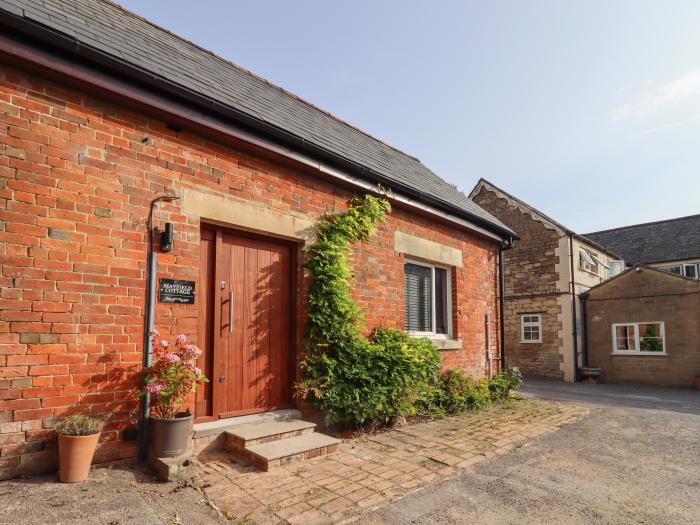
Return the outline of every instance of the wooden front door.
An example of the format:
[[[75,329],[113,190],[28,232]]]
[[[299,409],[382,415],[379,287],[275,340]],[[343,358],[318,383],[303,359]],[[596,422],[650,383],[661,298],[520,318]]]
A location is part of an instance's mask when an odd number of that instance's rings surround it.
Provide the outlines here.
[[[209,372],[210,386],[198,394],[197,419],[235,416],[261,412],[287,407],[291,401],[290,373],[291,331],[292,250],[289,244],[216,229],[203,229],[202,234],[202,272],[206,274],[207,287],[201,293],[200,326],[208,336],[209,343],[205,348],[205,360]]]

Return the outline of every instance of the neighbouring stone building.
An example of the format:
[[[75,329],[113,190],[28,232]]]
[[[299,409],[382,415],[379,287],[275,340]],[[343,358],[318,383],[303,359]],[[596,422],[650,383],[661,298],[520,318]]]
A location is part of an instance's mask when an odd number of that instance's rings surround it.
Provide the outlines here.
[[[504,307],[504,346],[508,365],[519,366],[523,373],[559,378],[569,381],[577,380],[577,370],[583,363],[580,308],[579,295],[623,269],[623,264],[617,255],[562,225],[486,180],[481,179],[471,192],[470,198],[514,230],[519,236],[512,249],[504,253],[505,276]]]
[[[641,265],[635,266],[582,294],[582,299],[586,338],[584,349],[587,366],[601,369],[600,381],[611,383],[627,383],[690,388],[696,376],[700,376],[700,281]]]
[[[138,403],[130,393],[138,384],[144,360],[149,210],[153,215],[156,247],[168,222],[174,230],[172,249],[157,252],[156,278],[188,281],[194,303],[156,302],[155,326],[163,335],[185,334],[204,350],[199,364],[212,381],[199,390],[193,407],[196,424],[297,406],[292,393],[301,357],[308,275],[303,268],[304,250],[315,223],[329,211],[343,211],[353,194],[387,194],[394,211],[368,243],[359,243],[354,252],[355,296],[366,313],[367,331],[383,324],[431,338],[441,351],[443,364],[481,377],[500,366],[498,283],[499,253],[517,234],[416,160],[274,85],[109,2],[97,0],[0,1],[0,479],[56,468],[54,421],[70,413],[108,415],[95,462],[134,457],[137,443],[125,439],[136,426]],[[558,278],[556,265],[547,264],[547,291]],[[546,341],[560,338],[547,317]],[[556,317],[556,298],[546,311]],[[561,365],[555,355],[552,372]]]

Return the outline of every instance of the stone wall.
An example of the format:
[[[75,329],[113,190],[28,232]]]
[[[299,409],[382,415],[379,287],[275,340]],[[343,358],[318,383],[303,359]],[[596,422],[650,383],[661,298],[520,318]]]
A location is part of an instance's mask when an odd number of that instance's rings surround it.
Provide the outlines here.
[[[588,365],[602,368],[602,382],[644,384],[660,386],[691,387],[695,376],[700,374],[700,282],[649,269],[642,268],[639,272],[632,270],[590,291],[585,303],[587,317]],[[612,324],[617,323],[662,321],[665,326],[666,355],[613,355]]]
[[[473,198],[475,202],[498,218],[517,233],[520,239],[515,241],[513,248],[504,252],[505,277],[504,316],[506,358],[509,365],[520,367],[524,373],[559,378],[563,377],[560,333],[562,329],[562,322],[556,317],[561,311],[561,306],[557,305],[557,298],[562,294],[559,287],[558,256],[559,241],[564,232],[547,226],[520,207],[512,200],[502,197],[495,192],[483,187]],[[521,343],[520,338],[520,315],[524,313],[542,313],[542,343]]]

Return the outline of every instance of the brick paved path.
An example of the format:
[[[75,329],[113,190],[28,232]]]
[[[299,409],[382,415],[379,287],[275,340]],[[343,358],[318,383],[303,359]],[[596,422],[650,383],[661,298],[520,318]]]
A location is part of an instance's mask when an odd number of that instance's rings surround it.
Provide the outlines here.
[[[251,524],[298,523],[335,523],[359,516],[362,512],[403,496],[433,481],[451,476],[475,463],[508,451],[517,446],[588,414],[590,408],[544,401],[519,400],[509,401],[480,412],[470,413],[435,421],[410,425],[375,435],[367,435],[343,442],[336,454],[283,467],[264,473],[238,463],[224,452],[200,457],[202,487],[206,496],[230,518]]]

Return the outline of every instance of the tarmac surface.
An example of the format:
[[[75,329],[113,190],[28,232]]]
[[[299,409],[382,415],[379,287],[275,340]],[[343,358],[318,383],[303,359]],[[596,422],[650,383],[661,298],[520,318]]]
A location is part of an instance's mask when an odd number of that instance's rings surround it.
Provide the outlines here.
[[[532,524],[700,524],[700,392],[692,391],[618,385],[571,384],[528,377],[521,390],[522,396],[593,405],[598,408],[588,416],[507,454],[478,464],[460,476],[427,487],[362,518],[362,523],[381,524],[420,524],[477,523],[481,525]]]

